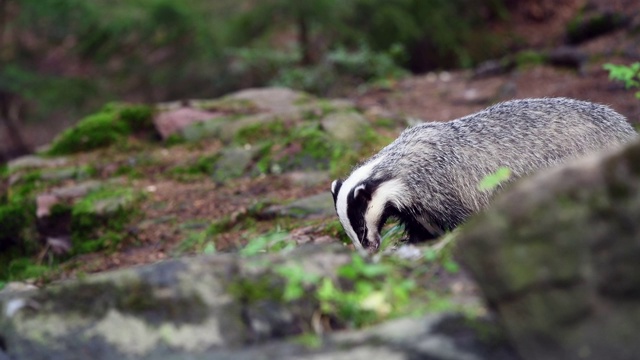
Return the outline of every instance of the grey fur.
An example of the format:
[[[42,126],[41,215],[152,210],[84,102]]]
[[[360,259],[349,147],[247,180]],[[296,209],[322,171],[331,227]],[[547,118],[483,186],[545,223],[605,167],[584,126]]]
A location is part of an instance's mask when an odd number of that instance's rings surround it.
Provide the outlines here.
[[[508,167],[512,173],[511,181],[540,169],[636,139],[637,134],[622,115],[603,105],[563,98],[515,100],[501,103],[474,114],[448,122],[419,124],[404,131],[397,139],[354,170],[344,183],[338,181],[331,185],[339,218],[355,245],[361,248],[376,249],[379,244],[379,231],[388,216],[396,216],[406,225],[410,240],[416,241],[435,237],[458,226],[472,214],[486,207],[495,191],[483,192],[477,189],[479,182],[502,166]],[[363,228],[354,216],[366,216],[374,198],[385,195],[384,214],[371,225]],[[340,192],[351,191],[356,187],[362,188],[363,183],[370,190],[363,198]],[[381,187],[390,180],[395,180],[394,187],[401,190],[401,196],[393,191],[393,187]],[[360,210],[354,215],[356,207]]]

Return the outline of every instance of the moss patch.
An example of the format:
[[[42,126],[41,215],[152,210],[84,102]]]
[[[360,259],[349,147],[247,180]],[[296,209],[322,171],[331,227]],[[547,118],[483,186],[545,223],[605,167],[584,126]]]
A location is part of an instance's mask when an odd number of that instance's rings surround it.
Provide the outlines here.
[[[181,181],[189,181],[202,179],[205,176],[211,176],[215,169],[216,164],[220,157],[220,154],[215,154],[213,155],[208,155],[200,157],[199,158],[184,165],[178,165],[169,170],[171,177]]]
[[[139,105],[108,104],[99,112],[88,116],[81,120],[74,126],[66,130],[55,139],[48,151],[49,155],[60,155],[81,152],[109,146],[123,140],[134,131],[149,130],[152,126],[153,109],[149,106]]]
[[[143,105],[130,105],[122,107],[119,111],[119,120],[129,125],[130,128],[134,131],[141,131],[150,130],[154,128],[153,122],[153,118],[154,110],[151,106]]]
[[[435,274],[443,271],[439,261],[426,255],[421,261],[406,262],[390,257],[384,257],[376,261],[354,254],[349,261],[338,267],[334,275],[321,275],[307,269],[304,263],[297,263],[293,261],[270,263],[267,257],[259,266],[266,269],[254,278],[241,278],[228,284],[228,291],[239,301],[249,305],[268,302],[276,306],[283,306],[295,316],[300,316],[303,320],[305,311],[320,314],[331,323],[333,329],[359,327],[369,325],[395,317],[435,312],[450,311],[461,312],[473,318],[482,311],[477,305],[463,305],[453,300],[450,290],[432,283]],[[251,241],[246,248],[254,247]],[[253,241],[260,241],[259,237]]]
[[[191,104],[197,108],[208,111],[222,112],[229,114],[242,114],[247,115],[256,113],[260,109],[251,100],[245,99],[241,99],[230,97],[223,97],[219,99],[195,101]]]
[[[0,205],[0,251],[8,248],[16,244],[16,239],[20,239],[23,231],[29,224],[31,216],[28,212],[29,210],[33,210],[33,206],[24,206],[28,204],[18,202],[13,202]]]
[[[131,131],[129,126],[125,123],[117,120],[114,114],[105,112],[91,115],[83,119],[75,126],[65,131],[59,136],[58,136],[47,153],[55,155],[67,154],[91,150],[102,147],[114,144],[121,139]]]
[[[282,138],[286,136],[289,130],[283,121],[277,120],[266,124],[260,123],[249,125],[239,130],[234,137],[234,142],[239,145],[262,143],[266,139]]]
[[[545,64],[548,60],[548,56],[543,53],[535,51],[528,50],[526,51],[522,51],[518,53],[515,57],[515,63],[518,68],[525,68]]]
[[[133,206],[140,196],[130,188],[112,188],[106,187],[92,192],[72,206],[71,213],[72,217],[71,226],[73,249],[73,253],[84,253],[107,249],[114,249],[125,237],[125,227],[135,213]]]

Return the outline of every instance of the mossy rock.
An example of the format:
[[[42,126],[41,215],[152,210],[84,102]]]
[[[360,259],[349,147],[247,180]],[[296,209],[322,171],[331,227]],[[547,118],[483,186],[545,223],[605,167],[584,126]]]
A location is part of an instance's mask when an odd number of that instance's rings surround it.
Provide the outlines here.
[[[38,169],[53,168],[64,166],[68,164],[68,160],[62,157],[52,158],[48,158],[36,155],[27,155],[12,160],[7,164],[6,169],[6,175],[14,174],[18,172]]]
[[[215,181],[222,182],[231,179],[240,177],[245,174],[254,157],[256,152],[254,149],[238,148],[225,148],[220,154],[214,166],[214,170],[212,176]]]
[[[24,228],[28,226],[30,217],[28,211],[34,207],[30,206],[26,206],[22,203],[8,203],[0,205],[0,251],[8,248],[16,244],[16,239],[19,239]]]
[[[330,137],[320,128],[318,124],[311,124],[292,129],[289,135],[282,139],[273,139],[263,142],[260,148],[257,164],[258,169],[264,173],[280,173],[295,170],[325,170],[329,168],[333,148]]]
[[[221,112],[231,114],[252,114],[258,112],[258,108],[251,100],[245,99],[239,99],[227,96],[218,99],[210,100],[196,100],[190,101],[190,106],[203,110]]]
[[[518,68],[523,68],[540,65],[547,63],[549,60],[549,56],[546,54],[541,52],[530,50],[525,50],[527,51],[522,51],[515,55],[515,63]]]
[[[75,126],[66,130],[59,136],[55,139],[48,152],[50,155],[57,155],[74,153],[87,151],[111,145],[122,139],[131,132],[131,128],[125,122],[119,121],[114,114],[105,112],[91,115],[83,119]]]
[[[84,166],[70,167],[51,169],[41,171],[40,176],[42,180],[53,182],[68,180],[84,180],[89,178],[96,174],[96,169],[91,166],[85,165]]]
[[[12,176],[13,177],[12,182],[8,190],[8,201],[22,201],[31,197],[37,189],[43,187],[42,171],[38,170],[34,170]]]
[[[84,253],[107,249],[113,249],[122,240],[126,237],[125,228],[135,213],[134,205],[140,199],[140,195],[130,188],[104,187],[90,193],[85,197],[75,203],[71,209],[71,230],[74,253]]]
[[[216,163],[221,156],[221,154],[217,153],[212,155],[201,156],[195,160],[187,162],[186,164],[174,167],[168,172],[175,178],[182,181],[197,180],[201,180],[203,177],[210,176],[214,173]]]
[[[87,151],[112,145],[125,139],[130,134],[135,131],[147,130],[152,128],[153,108],[145,105],[136,105],[108,104],[99,112],[88,116],[81,120],[73,127],[66,130],[56,138],[47,152],[49,155],[61,155]]]
[[[262,142],[266,139],[284,138],[290,131],[290,130],[284,122],[278,119],[266,123],[262,122],[259,122],[247,125],[239,129],[234,135],[233,142],[239,145],[254,144]]]
[[[219,137],[224,126],[235,119],[235,117],[227,117],[225,116],[191,124],[181,129],[180,132],[175,134],[177,136],[171,141],[183,140],[189,142],[196,142],[205,139],[215,138]]]
[[[129,125],[133,131],[141,131],[150,130],[154,128],[153,120],[154,110],[151,106],[138,104],[128,105],[122,107],[119,111],[119,119]]]
[[[267,125],[254,124],[239,131],[235,142],[246,142],[252,144],[259,149],[256,159],[256,168],[259,173],[280,173],[298,170],[329,170],[332,176],[346,175],[354,164],[369,156],[391,141],[380,135],[363,119],[357,113],[349,114],[344,117],[332,115],[326,125],[318,121],[300,123],[297,127],[286,126],[281,122],[274,122]],[[356,132],[354,124],[348,126],[350,133],[345,135],[346,130],[339,130],[334,120],[347,119],[354,120],[358,127]],[[255,144],[260,138],[267,139]]]

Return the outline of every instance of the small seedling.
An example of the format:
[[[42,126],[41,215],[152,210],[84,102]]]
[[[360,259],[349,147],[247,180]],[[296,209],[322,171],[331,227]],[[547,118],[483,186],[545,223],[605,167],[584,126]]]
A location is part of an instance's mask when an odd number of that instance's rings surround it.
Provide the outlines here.
[[[511,170],[506,167],[500,167],[493,173],[486,176],[482,179],[478,185],[478,190],[485,192],[488,192],[493,190],[502,184],[510,179],[511,175]]]

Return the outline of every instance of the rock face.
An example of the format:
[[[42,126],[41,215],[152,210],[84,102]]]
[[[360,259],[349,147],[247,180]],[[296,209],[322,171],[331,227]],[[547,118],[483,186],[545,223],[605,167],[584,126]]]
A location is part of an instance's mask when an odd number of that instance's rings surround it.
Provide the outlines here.
[[[102,274],[37,290],[0,293],[0,358],[21,359],[188,359],[399,359],[515,359],[512,351],[504,342],[495,325],[485,320],[471,320],[457,314],[431,314],[418,319],[398,319],[367,330],[334,334],[324,338],[311,336],[314,346],[284,339],[311,330],[318,306],[305,294],[300,301],[281,303],[274,294],[281,293],[285,283],[276,273],[277,266],[299,266],[302,273],[329,276],[351,259],[352,253],[342,246],[301,246],[292,252],[257,258],[248,258],[232,254],[183,258],[137,268]]]
[[[616,152],[586,159],[580,162],[548,171],[521,182],[494,202],[490,210],[470,221],[463,230],[458,248],[459,253],[478,281],[489,303],[498,313],[519,353],[526,359],[637,359],[640,354],[640,239],[640,144],[636,142]]]
[[[38,292],[3,295],[0,299],[3,311],[0,316],[1,342],[7,353],[17,359],[85,359],[88,354],[101,354],[102,359],[129,358],[168,358],[172,354],[196,354],[211,350],[243,345],[262,339],[280,337],[296,332],[301,309],[254,301],[255,308],[237,300],[238,296],[234,296],[248,279],[261,274],[266,270],[249,262],[243,263],[233,256],[216,256],[211,258],[189,258],[164,262],[159,264],[90,277],[85,280],[49,287]],[[341,255],[328,252],[299,252],[297,257],[305,259],[305,269],[311,272],[333,267],[350,259],[345,252]],[[260,305],[268,307],[268,311],[260,311]]]

